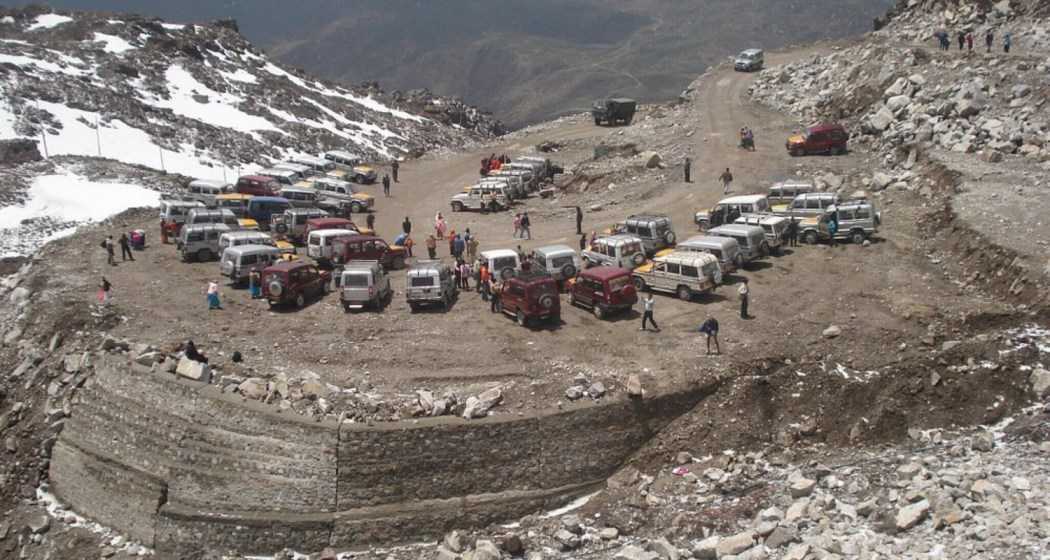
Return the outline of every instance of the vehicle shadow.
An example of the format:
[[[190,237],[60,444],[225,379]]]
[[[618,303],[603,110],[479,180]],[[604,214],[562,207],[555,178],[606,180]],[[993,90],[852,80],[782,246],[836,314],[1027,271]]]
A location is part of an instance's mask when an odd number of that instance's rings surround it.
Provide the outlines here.
[[[749,271],[756,271],[768,269],[773,267],[773,264],[767,261],[763,260],[764,261],[754,261],[744,266],[744,270]]]
[[[708,292],[708,293],[695,297],[690,301],[697,303],[714,303],[723,302],[729,299],[724,295],[720,293],[714,292]]]
[[[306,310],[321,302],[326,300],[330,296],[327,295],[308,299],[301,308],[296,306],[294,302],[283,303],[269,306],[269,311],[278,314],[290,314]],[[261,301],[266,301],[264,297]]]

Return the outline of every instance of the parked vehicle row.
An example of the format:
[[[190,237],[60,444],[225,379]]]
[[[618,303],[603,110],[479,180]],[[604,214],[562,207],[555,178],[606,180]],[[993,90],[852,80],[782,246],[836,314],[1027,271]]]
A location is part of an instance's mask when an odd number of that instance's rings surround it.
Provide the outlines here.
[[[490,171],[476,183],[463,188],[462,192],[454,194],[449,200],[452,211],[457,212],[472,210],[487,212],[495,212],[509,209],[516,200],[524,199],[532,192],[538,191],[544,183],[562,169],[548,159],[527,156],[523,156],[502,165],[499,169]]]

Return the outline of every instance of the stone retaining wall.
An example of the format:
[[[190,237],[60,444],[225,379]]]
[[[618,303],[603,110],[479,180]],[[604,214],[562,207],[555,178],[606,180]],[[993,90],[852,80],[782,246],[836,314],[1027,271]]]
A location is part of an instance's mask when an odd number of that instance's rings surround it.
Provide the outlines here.
[[[79,512],[154,546],[161,552],[194,550],[270,553],[285,546],[311,552],[330,545],[340,547],[437,536],[454,527],[479,526],[558,504],[598,486],[649,438],[676,417],[693,408],[707,391],[697,386],[640,401],[616,400],[523,418],[499,416],[471,421],[450,417],[366,426],[315,421],[219,392],[217,388],[176,378],[106,357],[96,367],[95,377],[79,392],[79,401],[56,445],[51,466],[51,483],[58,497]]]

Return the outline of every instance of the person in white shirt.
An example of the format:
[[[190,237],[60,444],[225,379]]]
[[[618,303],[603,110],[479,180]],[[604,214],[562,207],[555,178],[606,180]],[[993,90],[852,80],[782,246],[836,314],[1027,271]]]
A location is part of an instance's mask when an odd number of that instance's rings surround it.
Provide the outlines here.
[[[738,289],[738,293],[740,298],[740,317],[744,320],[749,318],[748,312],[749,296],[750,291],[749,290],[748,281],[745,277]]]
[[[643,311],[644,309],[642,325],[640,329],[644,331],[648,329],[646,329],[647,322],[650,322],[656,332],[660,332],[660,329],[654,319],[653,315],[654,301],[652,292],[650,292],[647,298],[643,300]]]

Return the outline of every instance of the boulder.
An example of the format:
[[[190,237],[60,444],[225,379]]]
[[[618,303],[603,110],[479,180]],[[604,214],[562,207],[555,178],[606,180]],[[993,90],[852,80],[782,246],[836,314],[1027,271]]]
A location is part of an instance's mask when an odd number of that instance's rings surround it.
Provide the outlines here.
[[[659,557],[655,552],[647,551],[635,545],[628,545],[618,551],[613,558],[616,560],[659,560]]]
[[[604,540],[616,540],[619,536],[619,530],[614,527],[607,527],[599,530],[599,537]]]
[[[137,356],[135,362],[146,367],[150,367],[156,364],[163,362],[165,358],[164,354],[156,351],[146,352]]]
[[[831,325],[823,330],[821,335],[825,338],[835,338],[841,335],[841,328],[835,325]]]
[[[866,123],[865,130],[870,133],[880,133],[888,129],[896,119],[894,115],[887,107],[883,107],[868,117]]]
[[[1041,367],[1035,367],[1029,375],[1029,382],[1032,392],[1036,397],[1041,399],[1050,396],[1050,371]]]
[[[793,483],[790,487],[790,493],[793,498],[801,498],[806,497],[812,494],[816,486],[817,482],[811,479],[801,478]]]
[[[47,532],[50,527],[50,517],[46,514],[43,513],[39,514],[30,515],[26,522],[26,527],[34,534],[41,534]]]
[[[434,556],[433,555],[434,560],[460,560],[460,555],[447,549],[446,547],[442,546],[438,546],[435,551]]]
[[[665,538],[663,537],[650,542],[648,545],[648,550],[655,553],[663,560],[679,560],[679,554],[677,548],[673,545]]]
[[[782,560],[803,560],[810,554],[811,546],[807,544],[797,544],[790,547],[786,554],[783,556]]]
[[[602,382],[598,381],[591,384],[587,389],[587,394],[591,398],[596,400],[606,395],[607,390]]]
[[[889,88],[885,90],[884,95],[889,98],[906,94],[910,89],[909,79],[901,77],[896,80]]]
[[[563,551],[569,551],[577,548],[581,545],[579,536],[571,532],[564,529],[560,529],[555,533],[554,537],[559,543]]]
[[[930,502],[924,499],[904,507],[898,510],[895,519],[895,524],[898,531],[906,531],[914,527],[923,521],[928,515],[930,511]]]
[[[798,537],[795,531],[789,527],[777,527],[766,538],[764,544],[767,547],[775,549],[780,548],[789,544],[797,541]]]
[[[644,397],[644,392],[639,375],[630,375],[627,380],[626,389],[628,395],[634,397]]]
[[[903,108],[908,106],[911,102],[911,98],[906,95],[900,95],[891,97],[886,101],[886,105],[890,110],[895,112]]]
[[[721,539],[717,536],[712,536],[702,540],[694,546],[692,551],[694,558],[702,560],[712,560],[717,558],[717,548]]]
[[[268,394],[268,384],[266,380],[254,377],[245,380],[237,386],[237,391],[244,397],[255,400],[262,400],[266,398]]]
[[[1014,86],[1011,90],[1011,96],[1015,99],[1027,97],[1031,93],[1032,89],[1030,85],[1024,84],[1019,84]]]
[[[462,553],[465,548],[465,544],[463,534],[459,531],[454,530],[444,536],[443,541],[444,547],[455,553]]]
[[[464,419],[481,418],[487,416],[490,410],[503,401],[503,394],[500,388],[496,387],[483,392],[476,397],[468,397],[463,414]]]
[[[873,175],[871,186],[872,190],[879,191],[883,190],[890,186],[895,181],[894,177],[884,172],[877,172]]]
[[[512,556],[521,556],[524,552],[524,545],[521,539],[518,535],[511,533],[500,538],[499,541],[500,548]]]
[[[576,535],[581,535],[583,531],[582,523],[578,515],[572,514],[561,516],[560,521],[562,528]]]
[[[912,84],[918,86],[926,85],[926,78],[921,74],[913,74],[908,77],[908,81]]]
[[[184,357],[179,360],[175,373],[179,376],[204,383],[210,383],[212,375],[210,367],[206,364]]]
[[[995,447],[995,442],[994,435],[989,431],[985,431],[974,436],[971,446],[973,450],[984,452],[991,452]]]
[[[20,306],[28,303],[31,293],[26,287],[19,286],[10,291],[9,298],[10,303],[16,306]]]
[[[722,539],[716,547],[717,558],[721,558],[728,555],[737,555],[749,549],[755,545],[755,533],[751,531],[747,531]]]
[[[646,151],[641,154],[641,157],[645,163],[644,164],[647,169],[654,169],[662,166],[662,157],[657,153],[653,151]]]
[[[573,386],[565,390],[565,396],[568,400],[573,401],[578,400],[584,396],[584,388],[580,386]]]
[[[493,542],[489,540],[478,540],[475,544],[475,548],[471,557],[474,560],[500,560],[501,554],[499,550]]]
[[[956,109],[959,115],[964,118],[968,118],[978,115],[984,108],[984,102],[979,99],[975,98],[973,99],[964,99],[957,102]]]

